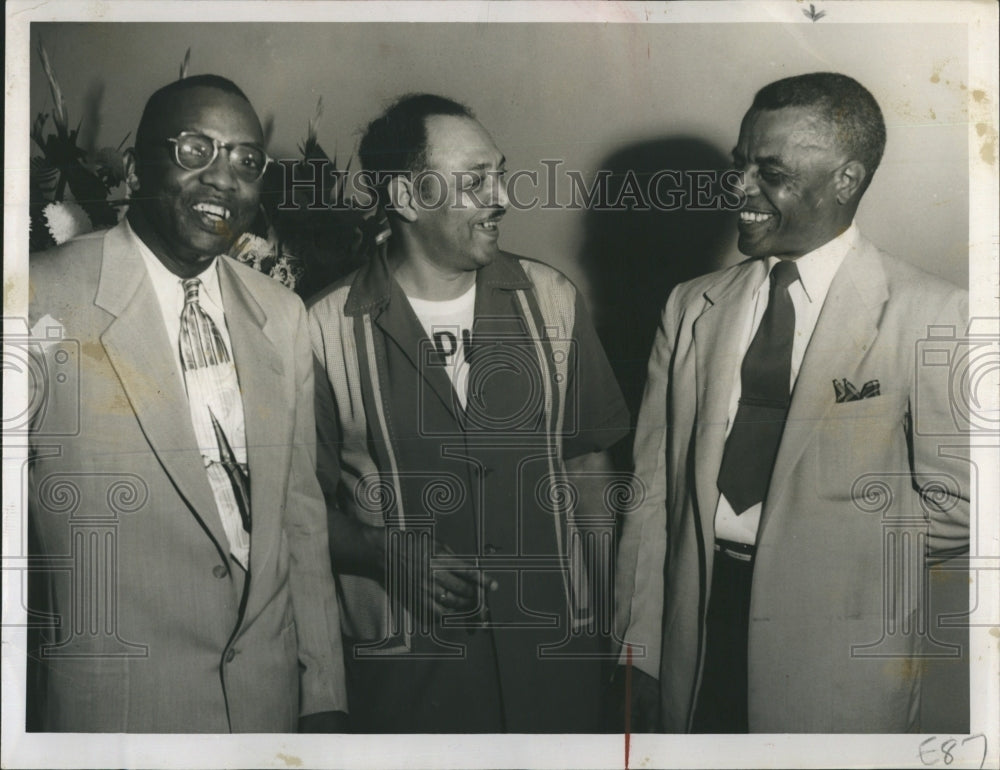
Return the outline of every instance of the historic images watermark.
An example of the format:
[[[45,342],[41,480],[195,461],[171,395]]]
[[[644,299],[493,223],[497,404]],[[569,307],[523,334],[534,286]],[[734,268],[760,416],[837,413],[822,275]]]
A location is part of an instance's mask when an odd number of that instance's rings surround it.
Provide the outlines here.
[[[419,350],[417,384],[418,423],[416,435],[403,439],[426,442],[430,456],[424,469],[394,470],[361,476],[350,494],[368,521],[381,521],[384,531],[385,639],[353,646],[354,657],[464,658],[466,645],[442,639],[438,629],[499,629],[530,634],[550,629],[552,638],[535,646],[538,659],[616,659],[621,640],[615,638],[613,597],[616,517],[637,510],[645,497],[629,473],[610,471],[569,471],[561,461],[561,441],[578,433],[578,392],[581,387],[576,343],[549,329],[532,331],[523,318],[483,316],[463,339],[445,331],[423,340]],[[433,597],[427,589],[437,571],[473,571],[484,580],[502,574],[516,589],[514,610],[500,621],[491,616],[486,592],[482,590],[469,610],[447,613],[436,623]],[[478,537],[473,550],[455,554],[439,547],[451,516],[473,516]],[[538,610],[527,587],[539,578],[559,580],[567,598],[560,614]],[[431,382],[448,383],[459,423],[435,420],[423,405],[440,397]],[[464,358],[449,376],[445,362],[461,342]],[[506,401],[496,398],[512,380],[519,383],[519,398]],[[485,533],[500,531],[518,533],[503,547]],[[534,541],[527,533],[557,533],[547,548]],[[466,404],[458,403],[458,383],[465,383]]]
[[[644,501],[644,492],[629,473],[557,471],[539,476],[532,489],[526,489],[526,479],[536,477],[531,466],[549,461],[544,454],[524,457],[525,446],[509,446],[512,472],[496,477],[501,486],[513,482],[517,490],[512,499],[528,494],[535,506],[516,505],[514,511],[498,509],[483,477],[488,476],[473,457],[451,454],[452,459],[469,461],[481,482],[470,484],[457,474],[425,473],[373,474],[357,480],[354,495],[366,514],[383,517],[385,545],[384,586],[388,598],[385,639],[353,646],[352,654],[359,658],[463,658],[465,645],[444,641],[436,632],[432,602],[423,587],[432,581],[435,571],[458,568],[488,575],[503,572],[512,573],[520,584],[543,572],[561,575],[573,597],[562,617],[537,612],[525,592],[517,597],[517,618],[497,623],[490,615],[484,592],[469,611],[450,613],[441,620],[442,627],[476,630],[495,628],[531,630],[546,628],[562,630],[562,640],[537,646],[536,655],[543,659],[617,659],[621,641],[614,630],[615,517],[635,511]],[[453,554],[434,551],[440,518],[453,515],[470,500],[480,520],[493,516],[516,516],[516,528],[523,528],[525,515],[544,516],[566,532],[567,541],[562,553],[503,552],[486,542],[474,553]],[[583,494],[591,494],[600,489],[600,506],[591,506],[587,515],[579,513],[578,504]],[[400,503],[400,484],[406,484],[417,504],[410,506],[404,516]],[[577,652],[573,641],[585,638],[602,643],[592,651]]]
[[[918,484],[910,473],[870,472],[856,478],[850,495],[859,511],[880,516],[882,536],[882,633],[880,639],[860,641],[849,650],[854,658],[958,658],[964,653],[959,645],[940,641],[934,635],[935,629],[970,627],[970,613],[985,602],[976,573],[1000,570],[1000,560],[977,553],[978,502],[981,498],[979,467],[972,457],[975,451],[997,454],[996,440],[1000,429],[1000,415],[983,410],[1000,369],[1000,337],[996,333],[997,319],[974,318],[965,330],[950,325],[928,327],[926,336],[917,342],[914,353],[914,392],[909,425],[915,437],[934,440],[938,456],[955,459],[956,474],[926,473],[919,476],[919,508],[901,505],[895,494],[900,485]],[[948,517],[963,496],[971,498],[969,556],[939,559],[935,569],[967,574],[975,592],[967,610],[931,618],[929,556],[935,549],[934,517]],[[945,404],[930,399],[929,394],[948,393]],[[976,626],[997,625],[1000,621],[994,615]]]
[[[27,463],[21,468],[23,508],[27,512],[26,496],[30,485],[36,487],[34,515],[65,520],[67,551],[40,556],[23,549],[3,559],[3,570],[19,575],[18,588],[23,601],[28,595],[28,573],[48,575],[52,581],[68,581],[71,603],[55,612],[50,607],[26,605],[26,628],[41,632],[43,640],[36,651],[42,659],[146,657],[148,646],[121,637],[118,610],[119,581],[118,566],[119,530],[123,516],[143,513],[149,502],[149,487],[141,477],[127,472],[45,472],[36,468],[36,477],[29,482],[29,466],[62,454],[65,440],[80,435],[80,341],[66,337],[63,326],[47,315],[30,332],[24,318],[4,318],[3,369],[25,377],[28,393],[24,408],[5,412],[3,424],[6,445],[31,438]],[[106,505],[96,509],[81,505],[83,488],[97,488]],[[59,420],[51,418],[58,408]]]
[[[482,187],[496,188],[483,182],[494,179],[502,184],[510,209],[519,211],[533,210],[650,211],[738,211],[744,205],[743,172],[736,170],[701,169],[689,170],[668,169],[640,172],[630,169],[617,175],[606,168],[588,172],[564,167],[564,160],[545,159],[538,161],[541,167],[532,169],[442,172],[434,169],[418,171],[349,171],[336,168],[332,161],[322,158],[276,161],[282,168],[284,194],[278,209],[293,210],[300,207],[291,197],[298,191],[313,194],[304,208],[312,210],[359,208],[369,210],[384,201],[383,190],[390,179],[403,177],[411,181],[424,208],[488,208],[496,204],[476,191]],[[353,197],[328,198],[326,189],[353,190]],[[453,200],[447,192],[452,185],[465,194],[459,201]],[[311,168],[309,175],[295,169]],[[336,185],[329,185],[331,177],[339,180]]]

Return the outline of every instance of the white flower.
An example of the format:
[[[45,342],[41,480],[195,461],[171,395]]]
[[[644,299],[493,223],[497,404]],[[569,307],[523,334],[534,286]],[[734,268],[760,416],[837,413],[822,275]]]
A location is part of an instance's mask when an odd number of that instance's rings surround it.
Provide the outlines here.
[[[246,231],[237,241],[231,249],[230,255],[239,261],[249,265],[260,271],[263,260],[274,255],[275,249],[274,243]]]
[[[297,259],[283,253],[278,259],[268,275],[277,280],[289,289],[294,291],[298,280],[304,272],[297,263]]]
[[[56,244],[61,244],[78,235],[93,231],[93,225],[88,215],[77,203],[69,201],[58,203],[51,203],[44,207],[43,212],[48,230]]]

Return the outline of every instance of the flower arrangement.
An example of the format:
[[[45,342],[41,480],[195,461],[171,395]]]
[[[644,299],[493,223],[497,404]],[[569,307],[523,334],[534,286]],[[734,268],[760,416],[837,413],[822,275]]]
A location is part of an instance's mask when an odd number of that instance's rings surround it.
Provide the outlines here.
[[[385,236],[386,223],[357,206],[345,190],[348,168],[340,172],[336,156],[330,158],[319,143],[318,134],[324,106],[320,97],[295,163],[279,162],[269,164],[263,180],[259,211],[253,226],[236,241],[229,252],[232,257],[272,277],[305,299],[356,268]],[[41,41],[37,49],[52,96],[54,133],[43,134],[50,114],[41,112],[32,125],[31,138],[43,154],[32,158],[29,204],[31,219],[30,251],[45,249],[95,229],[114,226],[128,202],[126,197],[114,198],[114,191],[126,180],[122,151],[127,135],[117,148],[106,147],[88,153],[77,146],[79,127],[70,131],[64,97]],[[293,180],[310,180],[321,171],[324,207],[313,206],[311,186],[293,185]],[[189,47],[179,69],[180,79],[187,77],[191,52]]]
[[[358,267],[369,252],[371,240],[364,235],[370,228],[365,212],[355,205],[345,189],[350,162],[342,172],[335,156],[330,158],[317,140],[324,106],[320,97],[313,117],[309,120],[306,138],[299,146],[300,158],[293,164],[277,162],[270,164],[264,178],[259,215],[251,230],[237,241],[230,255],[267,273],[306,298]],[[313,185],[293,185],[294,180],[311,180],[321,172],[322,207],[316,206]]]
[[[108,198],[124,180],[124,167],[119,149],[103,148],[88,153],[76,146],[80,127],[70,130],[65,101],[44,45],[39,41],[38,51],[44,73],[48,81],[54,105],[51,116],[55,131],[46,135],[45,128],[50,115],[44,112],[37,114],[31,129],[31,138],[42,154],[31,157],[29,191],[30,236],[29,249],[33,251],[49,247],[96,228],[113,226],[118,220],[118,209],[125,201]]]

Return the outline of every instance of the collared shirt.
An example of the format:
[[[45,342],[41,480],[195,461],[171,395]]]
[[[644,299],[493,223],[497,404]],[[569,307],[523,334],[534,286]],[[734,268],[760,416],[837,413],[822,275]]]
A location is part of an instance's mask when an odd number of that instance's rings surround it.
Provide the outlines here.
[[[124,225],[126,231],[141,255],[154,288],[177,368],[183,379],[183,371],[179,349],[180,321],[185,295],[181,278],[169,271],[132,229],[126,218]],[[217,268],[217,257],[196,277],[201,281],[199,303],[217,326],[228,350],[232,350],[230,338],[226,323]]]
[[[190,416],[232,555],[242,567],[247,568],[249,561],[249,535],[244,528],[230,482],[220,464],[220,450],[211,427],[207,409],[214,404],[212,409],[238,462],[246,468],[247,456],[244,416],[230,338],[226,322],[218,272],[218,258],[214,259],[196,278],[201,280],[197,302],[214,322],[230,354],[228,375],[214,377],[215,386],[206,391],[200,386],[192,390],[182,365],[179,345],[181,318],[185,297],[182,279],[168,270],[131,228],[126,219],[125,230],[141,255],[154,289],[173,352],[172,356],[188,392]]]
[[[858,228],[852,223],[848,229],[827,243],[795,260],[800,278],[789,286],[789,292],[795,311],[795,330],[792,349],[790,381],[790,392],[794,387],[807,349],[834,276],[849,250],[857,244]],[[775,257],[767,257],[768,272],[754,291],[749,307],[745,326],[740,339],[740,345],[729,408],[726,430],[727,439],[736,416],[741,392],[741,372],[742,360],[761,322],[769,300],[770,288],[769,273],[780,260]],[[748,544],[755,544],[763,504],[758,504],[737,515],[724,495],[720,495],[715,520],[716,538]]]

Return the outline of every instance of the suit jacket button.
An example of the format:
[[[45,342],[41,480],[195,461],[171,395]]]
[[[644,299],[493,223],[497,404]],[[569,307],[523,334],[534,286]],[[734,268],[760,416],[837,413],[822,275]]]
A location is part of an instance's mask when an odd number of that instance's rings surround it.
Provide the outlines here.
[[[226,566],[220,564],[213,568],[213,575],[217,578],[221,579],[226,577],[228,574],[228,570]]]
[[[226,652],[225,659],[226,663],[231,663],[235,659],[236,655],[236,650],[231,648]]]

